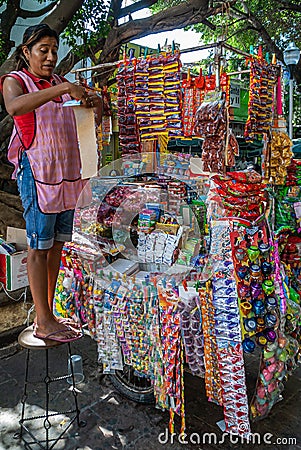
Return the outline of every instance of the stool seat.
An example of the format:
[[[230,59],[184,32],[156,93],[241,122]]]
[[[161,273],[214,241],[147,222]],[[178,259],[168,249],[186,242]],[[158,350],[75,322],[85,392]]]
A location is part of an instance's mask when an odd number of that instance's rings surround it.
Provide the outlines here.
[[[33,331],[34,333],[34,325],[32,324],[26,328],[20,333],[18,337],[18,344],[24,348],[31,349],[45,349],[54,347],[64,344],[61,342],[50,340],[46,340],[40,339],[34,336]]]

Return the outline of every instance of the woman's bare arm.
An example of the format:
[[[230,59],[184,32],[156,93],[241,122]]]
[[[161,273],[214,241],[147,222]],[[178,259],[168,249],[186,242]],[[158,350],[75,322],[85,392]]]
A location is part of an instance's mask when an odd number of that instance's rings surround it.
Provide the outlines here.
[[[73,84],[69,82],[64,82],[60,84],[34,92],[24,94],[22,87],[16,79],[8,76],[5,79],[3,83],[3,96],[7,112],[12,116],[16,116],[25,114],[34,110],[40,106],[55,98],[64,94],[69,94],[71,97],[81,99],[84,106],[91,106],[87,105],[85,100],[87,97],[86,92],[84,87],[79,85]]]

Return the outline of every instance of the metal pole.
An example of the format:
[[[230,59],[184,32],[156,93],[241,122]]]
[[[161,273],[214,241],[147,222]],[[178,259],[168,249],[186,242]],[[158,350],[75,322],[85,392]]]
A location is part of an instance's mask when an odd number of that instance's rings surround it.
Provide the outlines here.
[[[220,80],[221,62],[222,50],[222,46],[218,47],[216,47],[215,58],[214,56],[215,61],[215,65],[216,83],[216,88],[219,89],[220,89]]]
[[[243,70],[231,72],[227,72],[227,75],[230,76],[234,75],[238,75],[246,73],[250,73],[250,69],[245,69],[247,70]]]
[[[293,74],[290,74],[289,87],[289,120],[288,118],[289,126],[289,136],[291,140],[293,137],[293,86],[294,82],[293,78]]]
[[[188,53],[191,52],[219,47],[221,45],[226,49],[249,58],[250,54],[242,51],[221,41],[216,43],[207,44],[190,48],[180,50],[180,54]],[[89,67],[76,69],[71,70],[70,73],[83,72],[88,71],[92,71],[103,68],[107,67],[109,68],[117,65],[119,61],[114,61],[116,62],[104,63]]]

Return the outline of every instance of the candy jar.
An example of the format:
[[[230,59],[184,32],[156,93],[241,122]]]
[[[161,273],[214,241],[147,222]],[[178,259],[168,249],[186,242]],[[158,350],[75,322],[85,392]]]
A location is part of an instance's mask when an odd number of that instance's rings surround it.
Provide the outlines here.
[[[256,316],[260,316],[264,314],[265,310],[265,306],[262,300],[258,300],[253,301],[253,310]]]
[[[279,333],[278,338],[278,342],[279,348],[283,349],[284,348],[286,347],[288,340],[284,333],[280,332]]]
[[[264,404],[266,402],[267,390],[264,385],[259,385],[257,389],[256,396],[257,396],[257,400],[259,404]]]
[[[255,332],[257,327],[257,322],[255,318],[246,318],[244,321],[244,327],[246,331],[252,333],[250,332]]]
[[[261,296],[262,292],[262,288],[261,284],[259,284],[256,280],[252,280],[252,281],[250,285],[252,299],[256,299]]]
[[[238,262],[242,262],[245,258],[246,257],[246,253],[244,249],[242,248],[237,248],[235,252],[235,256]]]
[[[286,314],[285,329],[285,331],[288,335],[289,334],[295,330],[295,324],[294,326],[293,316],[290,314]]]
[[[265,330],[265,323],[263,318],[262,317],[258,317],[257,320],[257,332],[261,332],[260,333]]]
[[[294,288],[290,287],[289,290],[289,298],[294,302],[298,304],[300,301],[300,295],[298,293]]]
[[[281,380],[285,374],[285,363],[281,361],[277,361],[276,370],[274,374],[274,378],[277,379]]]
[[[245,317],[249,315],[252,309],[252,305],[249,301],[245,301],[240,303],[241,313],[242,311],[243,316],[245,316]]]
[[[269,254],[270,247],[269,244],[265,243],[259,243],[258,246],[258,248],[262,257],[265,258],[267,258]]]
[[[245,338],[242,343],[242,346],[245,353],[252,353],[254,351],[255,347],[255,343],[249,338]]]
[[[267,313],[264,319],[265,321],[265,325],[269,328],[273,328],[276,324],[278,320],[276,315],[275,315],[271,313]]]
[[[272,311],[276,309],[278,305],[278,302],[276,298],[272,296],[270,296],[266,298],[265,302],[267,311]]]
[[[278,355],[279,362],[280,361],[284,363],[286,362],[287,358],[287,353],[285,349],[283,349]]]
[[[255,262],[258,258],[260,254],[260,252],[257,246],[250,246],[247,250],[247,254],[249,259],[251,262]]]
[[[269,409],[269,405],[268,402],[266,402],[262,405],[258,405],[257,408],[257,410],[259,414],[261,417],[266,415]]]
[[[242,282],[239,282],[237,288],[239,297],[242,298],[248,298],[250,295],[250,287],[246,284]]]
[[[271,329],[269,329],[264,331],[264,334],[269,342],[275,342],[275,341],[277,337],[277,335],[275,331]]]
[[[259,334],[256,336],[256,340],[257,344],[263,347],[267,344],[267,340],[265,336],[263,334]]]
[[[265,360],[275,357],[275,350],[269,347],[265,349],[264,350],[263,355]]]
[[[272,373],[266,368],[265,367],[262,371],[261,376],[261,378],[264,384],[266,385],[271,381],[273,377],[273,373]]]
[[[238,266],[236,270],[237,276],[241,279],[245,279],[245,278],[247,275],[249,271],[248,267],[246,266],[239,266],[239,268]]]
[[[274,282],[272,280],[266,279],[268,280],[264,280],[262,284],[262,288],[266,295],[269,296],[273,293],[275,289]]]
[[[273,267],[271,263],[266,261],[263,261],[261,265],[261,269],[264,276],[267,276],[271,274],[273,269]]]

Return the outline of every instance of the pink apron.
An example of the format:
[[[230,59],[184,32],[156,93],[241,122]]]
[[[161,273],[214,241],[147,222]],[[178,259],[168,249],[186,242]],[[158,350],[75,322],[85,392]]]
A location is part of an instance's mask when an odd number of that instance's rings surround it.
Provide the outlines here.
[[[81,179],[81,166],[74,115],[71,107],[62,107],[63,103],[70,99],[69,94],[63,94],[61,102],[50,101],[34,110],[35,122],[34,138],[29,148],[25,148],[22,142],[22,137],[16,123],[11,138],[8,151],[8,159],[18,168],[22,150],[26,150],[36,184],[39,206],[43,213],[56,213],[75,208],[80,194],[87,182]],[[30,93],[39,90],[32,79],[22,71],[13,73],[21,77]],[[58,75],[53,75],[57,84],[62,82]]]

